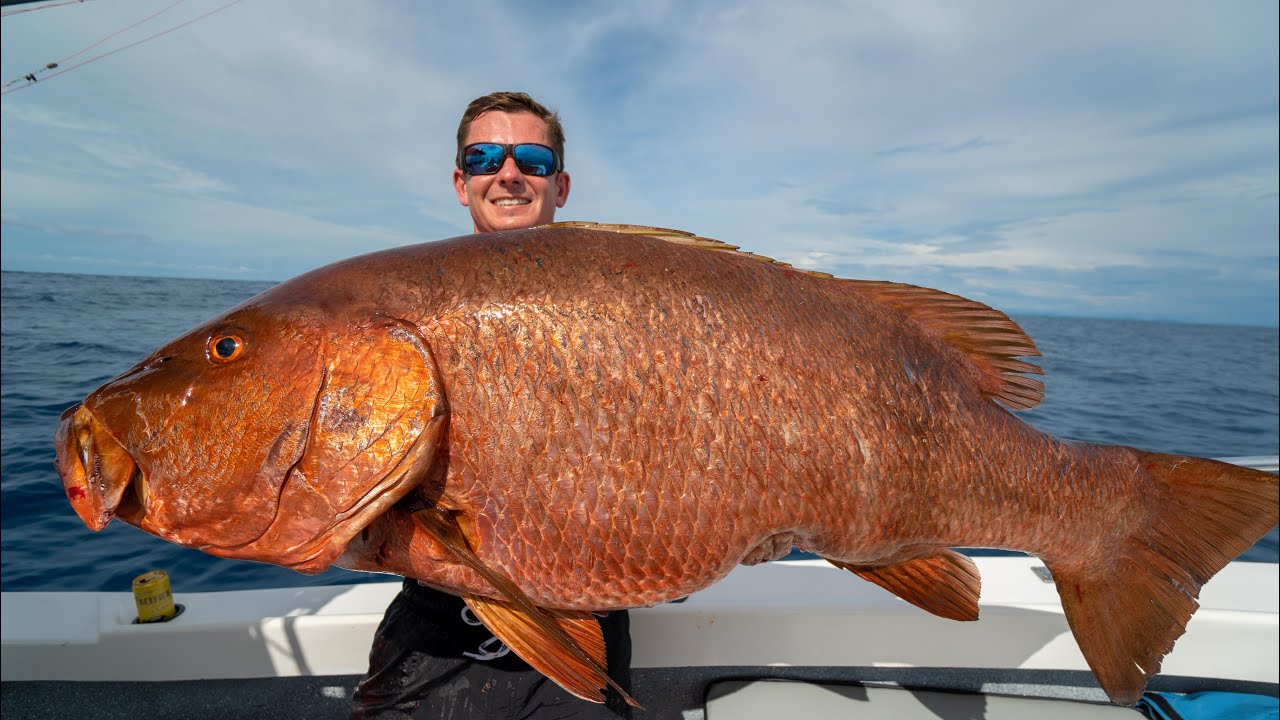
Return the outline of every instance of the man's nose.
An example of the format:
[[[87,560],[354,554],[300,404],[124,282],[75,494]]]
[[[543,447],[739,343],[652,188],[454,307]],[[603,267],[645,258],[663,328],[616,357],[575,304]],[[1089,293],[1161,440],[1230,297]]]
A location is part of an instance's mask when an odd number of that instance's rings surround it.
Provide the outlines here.
[[[498,173],[498,180],[501,182],[513,182],[523,180],[523,175],[520,171],[513,157],[505,157]]]

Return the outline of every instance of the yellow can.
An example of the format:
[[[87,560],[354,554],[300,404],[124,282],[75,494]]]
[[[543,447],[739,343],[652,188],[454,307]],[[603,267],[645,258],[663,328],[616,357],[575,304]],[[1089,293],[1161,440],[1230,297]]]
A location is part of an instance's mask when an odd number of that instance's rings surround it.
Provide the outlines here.
[[[172,619],[178,613],[174,603],[168,576],[164,570],[153,570],[140,575],[133,580],[132,589],[138,613],[137,622],[141,623],[162,622]]]

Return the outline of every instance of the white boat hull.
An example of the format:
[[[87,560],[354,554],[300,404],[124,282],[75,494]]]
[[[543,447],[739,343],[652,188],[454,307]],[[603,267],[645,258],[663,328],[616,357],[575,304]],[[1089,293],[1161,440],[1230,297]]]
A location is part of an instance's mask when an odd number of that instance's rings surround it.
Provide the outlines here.
[[[736,569],[728,578],[682,602],[632,611],[633,668],[760,666],[768,667],[961,668],[996,670],[1088,670],[1068,628],[1054,586],[1036,574],[1042,563],[1028,557],[976,557],[984,581],[979,622],[962,623],[934,617],[872,585],[817,560],[787,561]],[[373,634],[399,582],[360,585],[174,594],[186,611],[169,623],[138,625],[131,593],[2,593],[3,681],[155,681],[352,675],[363,674]],[[1164,664],[1161,674],[1275,684],[1280,683],[1280,586],[1276,564],[1236,562],[1227,567],[1202,589],[1201,606]]]

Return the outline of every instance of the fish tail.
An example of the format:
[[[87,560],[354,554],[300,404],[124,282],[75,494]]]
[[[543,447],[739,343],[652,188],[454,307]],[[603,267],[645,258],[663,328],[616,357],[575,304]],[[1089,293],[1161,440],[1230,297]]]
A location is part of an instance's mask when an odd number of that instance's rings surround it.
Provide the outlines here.
[[[1140,531],[1107,552],[1108,563],[1069,557],[1046,563],[1054,577],[1068,623],[1090,667],[1113,702],[1132,706],[1144,691],[1147,679],[1159,671],[1164,656],[1169,653],[1198,605],[1198,594],[1204,583],[1276,525],[1280,508],[1277,478],[1269,473],[1205,459],[1161,454],[1126,448],[1113,448],[1125,454],[1125,465],[1137,460],[1136,472],[1155,487],[1153,496],[1161,499]]]

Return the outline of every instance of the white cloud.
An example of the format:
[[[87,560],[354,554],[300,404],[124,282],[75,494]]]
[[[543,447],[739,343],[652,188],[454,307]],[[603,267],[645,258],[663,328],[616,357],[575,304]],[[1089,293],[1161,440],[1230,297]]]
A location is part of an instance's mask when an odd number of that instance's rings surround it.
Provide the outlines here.
[[[1093,274],[1118,283],[1112,272],[1214,273],[1243,263],[1275,268],[1277,226],[1277,50],[1275,5],[1260,2],[1229,13],[1199,3],[1134,2],[1081,8],[1072,2],[956,4],[938,1],[703,5],[669,2],[432,5],[295,0],[240,4],[179,31],[4,97],[4,210],[40,227],[101,225],[158,238],[196,261],[239,244],[257,249],[256,260],[238,262],[273,277],[350,252],[463,233],[471,226],[449,185],[456,122],[468,99],[494,89],[525,89],[562,111],[574,192],[561,217],[682,227],[805,267],[851,273],[880,272],[990,290],[972,281],[1017,272]],[[3,74],[7,80],[160,8],[153,2],[119,0],[30,14],[4,24]],[[1005,296],[1041,311],[1132,314],[1155,302],[1127,292],[1111,295],[1074,281],[1047,280]],[[1235,289],[1263,302],[1255,315],[1275,324],[1275,283]],[[199,0],[165,15],[173,24],[222,4]],[[19,237],[5,238],[7,268]]]
[[[5,101],[0,104],[0,112],[6,117],[11,117],[35,128],[76,131],[94,133],[104,133],[113,132],[117,129],[109,123],[86,117],[40,106],[36,104],[27,104]]]
[[[129,177],[136,182],[150,182],[157,187],[183,194],[199,195],[232,192],[232,188],[226,184],[201,172],[188,169],[162,158],[143,147],[95,142],[88,142],[76,146],[83,152],[95,158],[112,171],[112,175]]]

